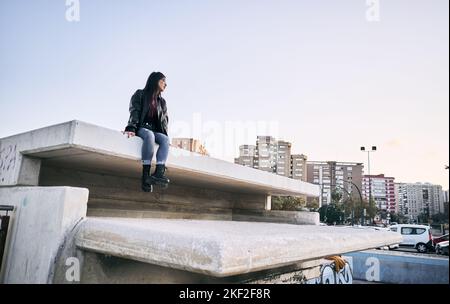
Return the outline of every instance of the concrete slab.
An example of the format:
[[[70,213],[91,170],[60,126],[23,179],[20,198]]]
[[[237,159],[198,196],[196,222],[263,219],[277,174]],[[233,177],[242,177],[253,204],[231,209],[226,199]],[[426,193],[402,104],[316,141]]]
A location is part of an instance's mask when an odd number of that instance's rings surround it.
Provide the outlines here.
[[[88,217],[80,226],[75,241],[76,245],[81,249],[162,266],[219,277],[223,277],[279,267],[296,263],[319,259],[323,257],[374,248],[400,242],[401,236],[390,232],[321,226],[260,223],[225,221],[191,220],[100,218]]]
[[[65,277],[67,266],[63,265],[61,276],[55,276],[54,284],[72,284],[76,283],[85,284],[265,284],[296,284],[305,283],[308,279],[316,281],[316,278],[321,276],[320,270],[321,266],[331,262],[323,259],[313,261],[313,265],[307,265],[312,262],[298,264],[290,266],[250,273],[235,276],[221,277],[215,277],[199,273],[196,273],[142,262],[88,251],[83,251],[82,257],[80,278],[80,282],[70,282]]]
[[[8,233],[3,264],[1,268],[0,283],[48,283],[52,281],[53,268],[58,256],[58,251],[65,241],[69,233],[81,219],[86,216],[88,193],[87,189],[67,187],[0,187],[0,195],[2,204],[15,206],[14,211],[10,213],[10,227]]]
[[[50,166],[100,173],[107,173],[119,176],[138,177],[141,169],[140,165],[142,141],[139,137],[127,138],[119,131],[105,128],[77,120],[43,128],[20,134],[0,139],[0,186],[6,186],[36,183],[39,172],[39,162],[43,161]],[[242,193],[257,193],[269,195],[298,195],[319,196],[319,186],[220,160],[177,148],[171,147],[167,164],[168,169],[167,174],[174,184],[190,185],[202,188],[217,189]],[[34,171],[21,172],[20,168],[24,158],[28,159],[28,168],[35,167]]]
[[[367,251],[355,252],[346,254],[347,258],[351,258],[353,273],[354,278],[361,280],[372,282],[396,284],[449,284],[449,258],[432,256],[425,254],[378,250],[365,250]]]

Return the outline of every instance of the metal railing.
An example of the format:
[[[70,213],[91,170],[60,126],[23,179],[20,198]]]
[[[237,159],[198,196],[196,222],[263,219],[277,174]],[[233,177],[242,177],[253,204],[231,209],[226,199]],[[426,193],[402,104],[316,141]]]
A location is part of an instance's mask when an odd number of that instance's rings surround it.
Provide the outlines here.
[[[0,205],[0,212],[6,212],[6,215],[1,215],[0,213],[0,274],[3,260],[4,251],[5,249],[7,236],[9,225],[10,216],[8,214],[9,211],[13,211],[14,210],[14,206],[6,205]]]

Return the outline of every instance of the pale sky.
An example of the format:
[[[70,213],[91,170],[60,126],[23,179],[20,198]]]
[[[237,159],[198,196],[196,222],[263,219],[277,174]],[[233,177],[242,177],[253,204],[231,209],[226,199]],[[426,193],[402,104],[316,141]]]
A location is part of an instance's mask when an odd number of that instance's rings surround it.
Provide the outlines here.
[[[237,156],[239,144],[254,144],[256,135],[270,135],[292,142],[293,152],[306,154],[309,160],[328,160],[362,162],[367,163],[367,155],[359,150],[361,145],[378,147],[378,152],[371,154],[371,173],[392,176],[399,182],[432,182],[448,189],[448,171],[443,168],[449,161],[449,81],[448,0],[379,0],[379,21],[368,21],[366,0],[294,0],[158,1],[80,0],[80,21],[69,22],[66,18],[66,0],[1,0],[0,8],[0,138],[34,129],[75,119],[117,130],[123,130],[129,117],[128,103],[135,90],[143,87],[149,74],[156,70],[166,74],[168,86],[163,95],[167,101],[170,118],[170,137],[195,136],[205,144],[212,156],[230,161]],[[241,134],[226,133],[241,124]]]

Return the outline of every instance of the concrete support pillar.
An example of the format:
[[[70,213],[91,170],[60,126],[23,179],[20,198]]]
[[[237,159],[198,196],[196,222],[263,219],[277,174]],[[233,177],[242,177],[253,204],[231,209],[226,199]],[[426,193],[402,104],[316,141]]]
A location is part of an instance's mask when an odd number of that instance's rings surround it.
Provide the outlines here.
[[[22,156],[22,158],[18,179],[18,185],[27,186],[37,186],[39,181],[39,175],[41,164],[41,159],[26,156]]]
[[[265,205],[265,210],[271,210],[271,195],[267,195]]]

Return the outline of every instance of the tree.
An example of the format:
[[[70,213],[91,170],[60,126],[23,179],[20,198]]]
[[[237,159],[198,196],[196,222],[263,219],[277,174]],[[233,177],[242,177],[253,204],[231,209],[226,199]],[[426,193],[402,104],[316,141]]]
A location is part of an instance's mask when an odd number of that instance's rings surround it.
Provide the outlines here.
[[[366,213],[365,220],[369,220],[372,222],[378,211],[378,209],[374,200],[372,199],[370,202],[364,201],[364,208],[366,209]]]
[[[403,214],[399,213],[396,213],[392,211],[390,213],[390,223],[395,222],[399,224],[404,224],[408,222],[408,218]]]
[[[272,199],[272,210],[276,210],[295,211],[300,210],[304,205],[305,207],[305,202],[304,198],[300,197],[284,196],[273,196]]]
[[[359,200],[355,201],[353,197],[350,197],[340,204],[341,208],[344,213],[346,220],[354,216],[355,223],[360,223],[362,215],[365,208],[366,212],[366,216],[364,220],[373,219],[377,213],[377,208],[375,203],[372,199],[371,205],[367,200],[362,200],[364,201]]]
[[[427,212],[423,212],[418,215],[418,221],[419,225],[421,223],[429,223],[430,218],[429,217],[429,216]]]
[[[431,217],[434,224],[440,224],[447,223],[449,222],[449,218],[443,213],[437,213],[439,214],[435,214]]]
[[[359,214],[357,210],[358,209],[357,205],[361,203],[359,202],[355,202],[352,197],[348,197],[342,204],[342,208],[343,208],[344,215],[347,220],[350,219],[352,223],[353,225],[353,223],[358,221],[358,214]]]
[[[389,213],[390,217],[390,222],[395,222],[400,224],[400,216],[394,212],[392,211]]]
[[[343,196],[341,192],[339,190],[335,189],[331,192],[331,199],[332,203],[336,204],[340,204],[341,202],[341,200]]]
[[[306,203],[306,208],[310,209],[310,211],[312,210],[314,211],[318,209],[319,207],[319,202],[317,198],[315,198],[309,202]]]
[[[380,218],[386,220],[387,218],[388,212],[385,210],[381,210],[377,213],[380,215]]]
[[[335,203],[333,203],[326,205],[322,206],[319,210],[320,218],[321,221],[330,224],[342,224],[345,219],[345,215],[343,211],[339,205]]]

